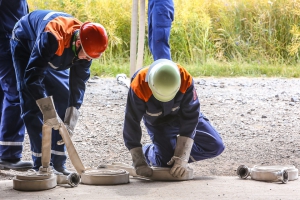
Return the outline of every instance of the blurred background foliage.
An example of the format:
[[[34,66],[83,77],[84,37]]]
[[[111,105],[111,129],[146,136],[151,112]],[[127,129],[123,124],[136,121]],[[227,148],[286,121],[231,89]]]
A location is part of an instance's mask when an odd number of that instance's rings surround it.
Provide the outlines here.
[[[299,77],[300,71],[299,63],[300,33],[300,0],[188,0],[174,0],[175,6],[175,19],[173,23],[170,40],[172,59],[184,66],[195,76],[272,76]],[[46,9],[66,12],[81,20],[101,23],[107,30],[109,37],[109,47],[100,59],[94,61],[91,69],[93,75],[104,76],[114,76],[119,73],[129,74],[130,35],[132,0],[28,0],[30,10]],[[153,60],[148,48],[146,32],[144,65],[150,64]]]

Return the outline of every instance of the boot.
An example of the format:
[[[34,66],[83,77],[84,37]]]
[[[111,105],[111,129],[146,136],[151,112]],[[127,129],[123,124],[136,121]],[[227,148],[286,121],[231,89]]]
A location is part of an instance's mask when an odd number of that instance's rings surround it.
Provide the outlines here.
[[[6,169],[21,170],[21,171],[25,170],[32,169],[33,165],[33,162],[31,161],[21,161],[21,159],[17,158],[19,159],[0,159],[0,169]]]
[[[71,173],[73,173],[69,171],[64,167],[54,167],[54,168],[56,171],[61,173],[67,176]]]

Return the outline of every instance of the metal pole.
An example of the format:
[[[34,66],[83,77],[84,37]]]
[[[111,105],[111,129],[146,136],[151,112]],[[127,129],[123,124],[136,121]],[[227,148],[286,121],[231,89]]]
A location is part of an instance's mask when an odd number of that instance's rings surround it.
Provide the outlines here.
[[[138,46],[138,52],[137,59],[136,70],[142,68],[143,66],[143,59],[144,51],[145,33],[145,0],[140,0],[139,13],[139,29]]]
[[[131,29],[131,33],[130,48],[130,79],[136,70],[136,63],[137,39],[137,23],[138,5],[138,0],[133,0],[132,9]]]

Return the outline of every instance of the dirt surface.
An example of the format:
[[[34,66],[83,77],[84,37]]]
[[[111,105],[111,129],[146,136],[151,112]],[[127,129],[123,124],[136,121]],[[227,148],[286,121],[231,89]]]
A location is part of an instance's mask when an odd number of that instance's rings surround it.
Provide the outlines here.
[[[195,78],[195,84],[201,104],[201,110],[210,120],[213,125],[220,133],[226,146],[225,150],[219,157],[190,164],[196,176],[235,176],[237,167],[243,164],[253,167],[255,165],[295,165],[298,169],[300,165],[300,108],[300,90],[300,79],[265,78]],[[124,86],[118,84],[115,78],[100,78],[94,77],[88,81],[84,102],[80,110],[81,114],[72,140],[82,160],[85,167],[96,167],[100,164],[119,162],[131,164],[131,157],[123,142],[122,133],[124,114],[128,89]],[[24,143],[23,159],[31,160],[31,155],[28,134]],[[0,170],[0,180],[12,179],[15,171],[9,170]],[[149,143],[149,138],[143,125],[143,131],[142,144]],[[68,168],[74,170],[69,159],[66,164]]]
[[[71,188],[66,185],[59,185],[52,189],[40,191],[18,191],[13,189],[13,181],[0,181],[1,200],[14,200],[18,199],[27,200],[95,200],[101,199],[110,200],[168,200],[216,200],[295,200],[300,199],[299,189],[300,185],[300,180],[290,181],[286,184],[282,184],[278,182],[271,183],[259,181],[239,179],[238,177],[226,176],[215,176],[203,177],[199,176],[189,181],[171,182],[149,181],[131,178],[129,184],[113,185],[87,185],[81,184],[75,188]]]

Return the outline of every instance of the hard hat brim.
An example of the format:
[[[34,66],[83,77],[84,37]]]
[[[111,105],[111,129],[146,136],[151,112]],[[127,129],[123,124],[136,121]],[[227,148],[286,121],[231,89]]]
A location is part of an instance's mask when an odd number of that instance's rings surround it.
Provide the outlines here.
[[[171,96],[169,95],[168,97],[161,95],[157,93],[154,94],[153,92],[153,96],[156,97],[154,98],[162,102],[168,102],[172,100],[176,96],[177,92],[175,94]]]

